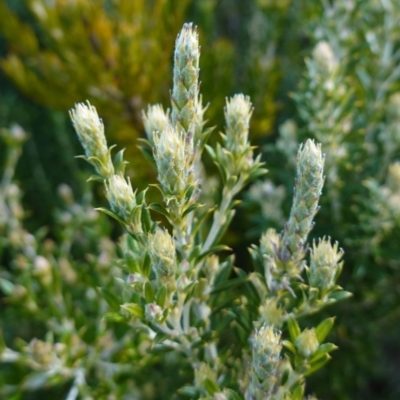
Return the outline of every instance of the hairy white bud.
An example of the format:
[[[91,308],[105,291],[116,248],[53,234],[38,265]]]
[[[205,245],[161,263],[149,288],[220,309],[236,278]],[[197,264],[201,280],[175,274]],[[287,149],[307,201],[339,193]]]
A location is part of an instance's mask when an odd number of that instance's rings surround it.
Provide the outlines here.
[[[333,287],[340,271],[342,266],[341,260],[344,254],[343,250],[338,248],[338,243],[336,242],[333,246],[328,239],[324,238],[317,243],[314,242],[310,258],[310,267],[308,271],[310,285],[319,289],[324,292]]]
[[[337,67],[338,63],[337,59],[329,43],[325,41],[320,41],[315,47],[313,51],[313,57],[314,59],[320,67],[320,68],[325,70],[330,73]]]
[[[112,163],[104,132],[104,126],[102,120],[100,119],[94,106],[93,107],[88,101],[87,104],[81,103],[76,104],[74,109],[70,110],[70,116],[74,127],[77,133],[79,139],[84,149],[87,158],[95,167],[98,173],[105,178],[109,178],[114,172],[114,167]]]
[[[106,196],[109,202],[112,211],[125,221],[128,221],[130,216],[133,209],[136,205],[136,198],[129,180],[127,182],[122,175],[118,174],[116,175],[112,175],[110,179],[105,183],[106,191]]]
[[[167,230],[157,229],[155,233],[149,237],[149,251],[153,267],[155,271],[158,276],[172,276],[176,269],[176,258],[175,241],[170,235]]]
[[[143,118],[145,130],[149,141],[153,143],[153,137],[155,133],[161,132],[165,129],[166,125],[170,123],[169,118],[169,109],[165,112],[161,104],[152,105],[148,106],[147,112],[143,112]]]
[[[227,101],[225,109],[226,133],[226,148],[236,156],[241,156],[249,147],[248,140],[250,120],[252,113],[252,105],[249,97],[242,94],[238,94]]]
[[[310,329],[306,329],[302,332],[300,334],[296,339],[294,344],[299,353],[305,358],[311,357],[319,347],[319,343],[314,328]]]
[[[193,174],[191,170],[191,163],[193,159],[192,150],[187,144],[184,134],[179,132],[168,124],[161,133],[154,135],[154,141],[155,145],[154,154],[157,166],[159,180],[166,194],[170,196],[182,197],[189,184],[193,182]]]

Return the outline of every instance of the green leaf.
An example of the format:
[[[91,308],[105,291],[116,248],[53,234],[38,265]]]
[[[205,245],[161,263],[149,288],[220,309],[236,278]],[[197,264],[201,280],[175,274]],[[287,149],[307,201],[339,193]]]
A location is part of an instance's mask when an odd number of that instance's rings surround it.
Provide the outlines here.
[[[219,233],[217,234],[215,238],[214,243],[218,243],[222,237],[223,237],[233,218],[235,214],[235,210],[229,210],[225,215],[225,221],[220,227]]]
[[[161,286],[157,291],[155,299],[156,303],[162,308],[164,308],[168,292],[165,286]]]
[[[209,378],[206,378],[203,383],[204,387],[208,394],[212,395],[213,397],[214,393],[221,391],[220,390],[220,389],[216,382],[213,380]]]
[[[118,215],[111,211],[105,208],[101,207],[99,208],[95,208],[96,211],[100,211],[104,213],[118,221],[122,224],[125,225],[125,223]]]
[[[297,352],[294,345],[293,344],[293,343],[287,340],[283,340],[282,343],[283,346],[295,355],[297,354]]]
[[[198,261],[199,261],[205,257],[210,254],[216,253],[222,251],[230,251],[231,253],[232,249],[231,248],[225,245],[216,245],[211,248],[198,256]]]
[[[236,315],[233,313],[227,313],[219,322],[215,329],[215,330],[217,334],[221,334],[221,332],[225,331],[225,330],[230,323],[236,318]]]
[[[345,291],[337,291],[339,292],[334,292],[329,295],[329,298],[337,301],[341,301],[346,299],[352,296],[352,293]]]
[[[141,222],[141,218],[142,208],[141,206],[137,205],[132,210],[130,214],[129,221],[134,223],[135,224]]]
[[[290,318],[287,323],[290,337],[291,337],[292,342],[294,342],[301,332],[300,328],[297,322],[294,318]]]
[[[14,291],[15,286],[12,282],[2,278],[0,278],[0,288],[3,292],[5,294],[8,296],[12,295],[12,294]]]
[[[136,259],[136,258],[133,253],[129,251],[127,252],[126,252],[124,256],[128,269],[130,273],[141,273],[141,270],[137,260]]]
[[[291,400],[300,400],[303,398],[304,392],[304,385],[300,383],[298,383],[292,390]]]
[[[250,173],[246,180],[245,184],[247,184],[268,173],[268,170],[264,168],[258,168]]]
[[[153,285],[148,281],[147,281],[144,286],[144,296],[146,300],[147,303],[149,303],[153,302],[155,295],[155,291]]]
[[[200,254],[201,250],[201,245],[196,245],[198,246],[194,246],[188,258],[189,263],[190,262],[194,260],[197,260]]]
[[[318,360],[313,363],[304,375],[307,376],[309,376],[321,368],[329,361],[331,357],[327,354],[325,352],[325,354],[318,358]]]
[[[152,202],[148,207],[148,208],[165,216],[168,218],[170,217],[170,215],[168,211],[160,204],[155,202]]]
[[[125,168],[128,163],[127,161],[124,161],[123,156],[125,149],[122,149],[115,155],[113,165],[114,163],[115,172],[124,174],[125,172]]]
[[[318,349],[314,354],[310,361],[311,366],[312,365],[323,356],[328,353],[337,349],[338,349],[338,347],[332,343],[326,343],[321,345],[320,345]]]
[[[146,195],[148,190],[148,186],[147,188],[137,193],[136,198],[136,203],[139,205],[143,205],[141,204],[145,203]]]
[[[182,219],[184,217],[191,212],[200,207],[203,207],[204,205],[205,204],[195,203],[193,205],[192,203],[189,207],[188,206],[185,210],[182,215]]]
[[[140,319],[143,319],[144,317],[144,310],[143,306],[135,303],[127,303],[120,305],[120,309],[121,308],[129,313],[131,316],[136,317]]]
[[[152,165],[156,166],[156,163],[154,158],[153,153],[148,147],[144,146],[137,146],[143,155]]]
[[[174,351],[174,347],[164,344],[156,344],[150,351],[151,353],[156,355],[159,354],[164,354],[168,352]]]
[[[206,279],[205,278],[201,278],[197,281],[196,281],[194,286],[193,287],[193,291],[194,295],[196,298],[200,298],[203,295],[205,287],[207,283]]]
[[[202,132],[200,140],[200,148],[203,150],[206,145],[207,142],[211,134],[214,130],[217,127],[213,126],[206,129]]]
[[[108,289],[104,288],[100,288],[100,290],[102,294],[103,297],[108,304],[114,311],[118,311],[120,309],[121,301],[111,292]]]
[[[104,183],[104,178],[99,175],[91,175],[87,180],[87,182],[95,181],[96,182]]]
[[[235,312],[233,311],[228,310],[227,313],[228,314],[232,315],[235,322],[241,326],[244,330],[248,332],[252,331],[253,327],[252,321],[248,318],[250,316],[243,313],[243,310],[239,310]]]
[[[218,292],[224,291],[235,288],[249,281],[247,277],[245,278],[237,278],[231,279],[221,283],[214,286],[211,292],[211,294],[220,293]]]
[[[197,389],[195,387],[189,386],[184,386],[178,390],[179,394],[184,395],[182,396],[188,397],[192,399],[198,398],[199,397],[199,393]]]
[[[227,177],[227,171],[226,173],[225,169],[219,162],[215,161],[214,163],[217,167],[220,173],[223,185],[227,184],[226,183]]]
[[[214,211],[215,211],[215,208],[209,208],[205,213],[198,218],[195,222],[192,232],[193,235],[196,235],[199,230],[203,225],[206,218]]]
[[[153,224],[152,222],[150,213],[145,204],[143,202],[141,212],[141,221],[142,227],[144,232],[150,232],[152,229]]]
[[[282,374],[281,381],[281,386],[284,386],[286,383],[288,379],[290,374],[290,370],[287,368],[285,368]]]
[[[120,313],[114,312],[107,312],[103,317],[104,320],[110,322],[114,322],[118,323],[119,322],[123,322],[125,321],[124,317],[119,314]]]
[[[205,145],[205,148],[208,153],[212,159],[213,160],[215,161],[216,159],[216,154],[213,148],[209,145]]]
[[[214,283],[214,285],[217,285],[228,280],[232,270],[232,266],[233,267],[231,263],[227,263],[226,265],[221,268],[216,277]]]
[[[183,293],[186,293],[187,296],[189,296],[189,298],[193,296],[193,292],[194,288],[198,281],[197,280],[190,283],[183,288]]]
[[[186,201],[190,201],[191,198],[193,193],[196,186],[197,185],[193,184],[191,185],[186,189],[184,194]]]
[[[155,339],[151,339],[155,342],[153,343],[159,344],[163,343],[165,340],[169,339],[169,336],[166,334],[162,332],[158,332],[154,338]]]
[[[324,320],[316,327],[315,332],[319,343],[323,343],[325,339],[329,333],[332,328],[333,327],[335,318],[331,317],[333,318],[328,318]]]
[[[142,265],[141,269],[144,276],[148,278],[150,274],[151,270],[151,261],[150,257],[148,253],[146,253],[143,259]]]

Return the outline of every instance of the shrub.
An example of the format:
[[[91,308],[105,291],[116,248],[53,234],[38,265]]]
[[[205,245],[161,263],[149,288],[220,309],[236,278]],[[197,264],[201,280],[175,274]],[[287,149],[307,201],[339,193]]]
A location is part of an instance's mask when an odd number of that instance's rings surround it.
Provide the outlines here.
[[[342,268],[342,250],[326,236],[314,242],[310,251],[307,239],[316,213],[324,181],[324,158],[319,144],[309,139],[299,147],[296,163],[296,182],[290,215],[281,233],[271,228],[264,232],[258,244],[250,248],[255,270],[249,273],[235,265],[235,257],[221,241],[235,213],[237,195],[250,183],[267,172],[248,139],[252,108],[249,97],[239,94],[227,99],[225,110],[225,132],[214,147],[206,143],[213,131],[204,127],[204,109],[199,91],[199,47],[197,31],[186,23],[176,40],[170,110],[164,111],[160,105],[149,106],[144,115],[147,139],[142,141],[142,149],[155,166],[159,181],[142,191],[134,190],[126,174],[122,150],[113,155],[105,140],[103,123],[91,103],[78,103],[70,113],[73,124],[84,149],[84,159],[94,166],[95,173],[90,179],[103,184],[109,206],[97,210],[117,220],[125,230],[117,245],[110,239],[107,221],[87,204],[77,204],[67,186],[59,188],[67,209],[58,214],[59,229],[57,241],[43,240],[44,231],[29,235],[22,225],[23,211],[20,206],[20,191],[11,178],[25,136],[18,126],[2,133],[9,146],[1,189],[2,198],[2,247],[6,257],[12,260],[10,267],[2,271],[0,283],[10,317],[17,311],[38,323],[39,338],[17,339],[14,348],[2,340],[0,361],[9,366],[1,391],[6,397],[55,385],[68,400],[79,398],[133,398],[302,399],[305,395],[305,378],[324,366],[337,346],[324,342],[333,325],[333,317],[305,326],[300,319],[349,296],[336,283]],[[212,188],[202,163],[204,150],[220,171],[220,181]],[[163,200],[147,204],[146,191],[158,189]]]

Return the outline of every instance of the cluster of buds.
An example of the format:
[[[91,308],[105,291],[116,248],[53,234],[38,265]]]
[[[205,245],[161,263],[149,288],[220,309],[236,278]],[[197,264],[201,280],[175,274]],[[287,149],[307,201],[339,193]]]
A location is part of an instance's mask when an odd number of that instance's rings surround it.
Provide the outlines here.
[[[148,139],[150,143],[154,144],[154,135],[164,131],[165,127],[170,124],[169,115],[169,109],[166,113],[163,108],[161,104],[152,105],[148,106],[147,112],[143,112],[143,121],[146,134]]]
[[[323,174],[324,157],[321,152],[321,147],[309,139],[305,145],[300,147],[297,159],[297,169],[296,184],[290,216],[283,232],[279,235],[274,229],[270,229],[261,237],[259,251],[263,261],[266,284],[271,293],[275,293],[282,288],[290,290],[290,282],[292,278],[299,279],[303,268],[303,259],[305,255],[307,237],[313,225],[313,218],[318,209],[318,203],[324,181]]]
[[[240,94],[228,99],[224,110],[226,125],[221,144],[214,149],[206,145],[207,132],[202,132],[204,111],[199,93],[199,61],[200,51],[197,32],[190,24],[185,24],[176,41],[171,99],[172,109],[165,111],[161,105],[152,105],[142,114],[148,141],[144,140],[152,149],[158,173],[159,188],[163,195],[165,205],[154,203],[147,206],[141,193],[134,192],[128,179],[124,177],[122,154],[116,156],[113,166],[104,136],[103,125],[93,106],[80,104],[70,114],[85,151],[87,160],[93,164],[104,181],[108,201],[113,215],[129,227],[132,221],[139,221],[143,229],[129,231],[131,241],[125,254],[125,261],[129,274],[124,287],[123,297],[134,302],[121,305],[123,312],[161,330],[178,349],[183,347],[187,353],[186,340],[193,340],[188,335],[182,343],[176,339],[177,332],[190,332],[192,314],[207,322],[212,309],[203,299],[206,285],[214,286],[220,263],[216,256],[208,255],[233,216],[233,199],[245,185],[265,173],[259,156],[253,160],[253,148],[248,141],[252,106],[249,97]],[[299,372],[291,369],[291,377],[283,384],[286,363],[291,365],[290,356],[280,359],[283,344],[297,357],[292,364],[295,369],[298,363],[311,364],[319,356],[322,328],[301,330],[293,321],[300,309],[290,308],[282,293],[289,291],[295,297],[296,286],[290,287],[293,280],[302,280],[301,274],[304,269],[308,235],[312,227],[323,185],[324,158],[320,145],[308,140],[297,152],[296,183],[290,217],[281,234],[270,228],[261,238],[257,256],[261,260],[264,278],[257,278],[264,292],[259,309],[260,317],[254,324],[256,329],[252,340],[251,363],[245,397],[250,400],[269,398],[284,386],[281,392],[303,384]],[[219,168],[224,184],[221,201],[214,213],[212,225],[204,242],[192,252],[194,216],[188,216],[201,204],[195,203],[199,188],[201,153],[205,146]],[[324,239],[314,246],[307,271],[311,288],[325,298],[332,291],[341,268],[342,251]],[[193,352],[196,390],[224,398],[225,394],[217,385],[218,375],[208,364],[196,359]],[[330,74],[336,69],[337,61],[328,43],[322,42],[315,48],[313,68]],[[288,121],[282,128],[281,150],[286,154],[295,154],[296,126]],[[172,226],[172,235],[165,229],[157,228],[157,223],[152,222],[149,209],[163,214]],[[281,330],[286,322],[293,325],[289,330],[292,341],[281,341]],[[217,360],[217,352],[213,343],[209,343],[208,354]],[[275,190],[270,184],[263,187],[263,196]],[[199,279],[199,267],[204,267],[205,275]],[[199,280],[190,282],[194,275]]]
[[[260,399],[268,398],[278,380],[278,369],[281,358],[280,356],[282,347],[281,340],[281,332],[275,330],[275,327],[264,325],[258,330],[256,330],[253,340],[252,347],[252,363],[250,373],[250,383],[247,390],[246,399]]]
[[[156,161],[158,173],[158,178],[164,191],[164,195],[168,198],[174,197],[178,199],[182,199],[186,191],[194,182],[194,177],[192,169],[193,153],[193,147],[187,144],[187,140],[184,134],[168,124],[161,133],[154,135],[154,157]]]
[[[109,180],[105,182],[106,192],[106,196],[109,202],[112,211],[120,217],[124,221],[129,221],[132,211],[136,205],[136,197],[131,185],[129,177],[127,181],[122,174],[116,174],[111,176]]]
[[[153,267],[159,279],[161,279],[164,277],[170,277],[174,275],[176,271],[176,258],[175,241],[166,230],[162,229],[157,229],[155,233],[149,236],[149,252],[151,259]]]
[[[282,260],[289,258],[296,262],[300,261],[304,256],[306,239],[313,225],[313,220],[314,216],[318,210],[318,202],[321,194],[324,181],[323,173],[324,161],[324,157],[321,151],[321,146],[315,143],[311,140],[307,140],[304,146],[300,146],[297,159],[297,164],[296,183],[293,201],[289,219],[285,227],[282,237],[282,241],[283,247],[281,255]]]
[[[313,287],[318,289],[322,295],[327,293],[331,289],[333,288],[342,268],[343,263],[340,262],[343,256],[343,250],[338,248],[338,244],[337,242],[332,246],[331,242],[328,239],[324,238],[317,243],[314,242],[310,258],[310,266],[307,270],[310,284]]]
[[[199,95],[199,69],[200,49],[197,30],[190,24],[184,24],[183,28],[177,38],[175,46],[173,78],[173,88],[171,96],[172,109],[171,118],[172,123],[179,132],[184,132],[188,142],[196,141],[196,145],[203,126],[203,118],[204,110],[201,104],[201,98]]]

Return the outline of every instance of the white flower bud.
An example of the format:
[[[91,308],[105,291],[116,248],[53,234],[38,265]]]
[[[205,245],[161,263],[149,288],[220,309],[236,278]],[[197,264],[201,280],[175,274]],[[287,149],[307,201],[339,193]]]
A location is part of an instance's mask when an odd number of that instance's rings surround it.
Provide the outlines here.
[[[161,321],[163,316],[163,312],[161,307],[155,303],[150,303],[145,305],[145,316],[148,321],[155,322],[159,322]]]
[[[305,329],[296,339],[294,343],[296,348],[302,357],[307,358],[311,357],[315,353],[319,346],[319,343],[314,328],[310,329]]]
[[[263,256],[267,255],[268,256],[275,257],[278,253],[280,248],[281,242],[281,238],[279,234],[277,233],[275,229],[271,228],[270,228],[261,236],[260,241],[260,251]]]
[[[153,267],[158,277],[168,276],[172,276],[175,272],[176,268],[176,258],[175,241],[170,235],[167,230],[159,229],[153,234],[149,236],[149,252],[151,259]]]
[[[224,111],[226,124],[226,148],[236,156],[242,156],[245,151],[249,149],[248,138],[249,132],[250,120],[252,113],[252,105],[249,97],[242,94],[238,94],[226,102],[226,106]]]
[[[280,328],[284,321],[284,317],[286,313],[284,309],[279,306],[277,299],[273,298],[268,298],[260,307],[260,318],[262,323],[266,325],[275,327],[276,328]]]
[[[191,170],[191,165],[193,158],[193,149],[188,147],[183,133],[178,133],[172,126],[167,125],[161,133],[153,135],[155,144],[154,155],[156,161],[158,173],[158,178],[167,196],[171,196],[182,197],[186,189],[193,181],[193,174]]]
[[[50,263],[45,257],[41,256],[36,256],[34,260],[34,267],[32,273],[32,274],[38,278],[43,285],[47,285],[51,283],[52,279],[52,268]]]
[[[165,129],[166,125],[170,123],[169,118],[169,109],[166,113],[163,109],[162,105],[158,104],[148,106],[147,113],[143,111],[143,120],[146,133],[148,138],[150,142],[154,143],[153,137],[155,133],[161,132]]]
[[[122,175],[118,174],[119,175],[112,175],[110,179],[105,183],[106,191],[106,196],[109,202],[112,211],[125,221],[128,221],[131,213],[133,209],[136,205],[136,198],[129,180],[127,182]]]
[[[104,126],[102,121],[99,117],[95,108],[88,101],[87,104],[79,103],[75,105],[75,109],[70,110],[70,116],[74,127],[77,133],[79,139],[85,151],[86,156],[90,162],[94,165],[98,173],[105,178],[109,178],[114,172],[114,167],[111,160],[104,132]],[[93,157],[98,160],[90,159]]]
[[[336,67],[337,67],[338,63],[337,59],[329,43],[325,41],[320,41],[315,47],[313,51],[313,57],[314,59],[321,69],[325,70],[329,73],[333,72]]]
[[[333,246],[328,239],[324,238],[316,244],[314,241],[312,251],[310,257],[310,267],[308,271],[309,281],[310,285],[319,289],[323,292],[327,291],[335,285],[335,281],[342,264],[340,261],[344,254],[342,249],[338,249],[338,243],[336,242]]]
[[[47,342],[42,341],[35,338],[30,341],[29,345],[28,350],[31,355],[32,359],[42,367],[47,367],[51,364],[55,357],[52,344]]]

